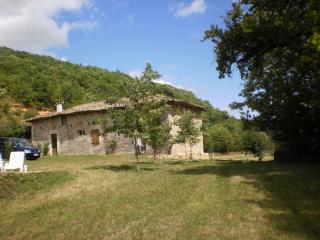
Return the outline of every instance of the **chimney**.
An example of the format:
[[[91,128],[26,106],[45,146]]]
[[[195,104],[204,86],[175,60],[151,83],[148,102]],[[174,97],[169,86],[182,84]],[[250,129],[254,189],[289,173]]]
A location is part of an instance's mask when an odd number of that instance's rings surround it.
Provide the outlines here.
[[[63,104],[64,103],[60,102],[56,105],[56,110],[57,112],[61,112],[65,109],[63,109]]]

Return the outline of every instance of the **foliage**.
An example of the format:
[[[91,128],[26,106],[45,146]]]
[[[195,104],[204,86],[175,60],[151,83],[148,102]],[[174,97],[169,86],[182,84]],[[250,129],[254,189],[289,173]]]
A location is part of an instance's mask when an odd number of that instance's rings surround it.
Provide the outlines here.
[[[37,147],[41,154],[43,153],[43,148],[41,143],[39,143],[38,142]]]
[[[126,93],[127,98],[121,100],[120,96],[119,96],[113,100],[122,103],[118,108],[112,109],[106,114],[110,124],[107,127],[109,131],[116,132],[132,139],[134,144],[138,138],[154,147],[154,151],[157,151],[158,149],[164,141],[163,140],[155,141],[156,136],[157,137],[165,138],[166,128],[165,124],[162,119],[167,110],[167,102],[161,97],[156,95],[155,84],[153,80],[159,79],[160,75],[158,72],[152,70],[152,66],[148,63],[142,77],[130,83],[124,82],[122,88]],[[137,158],[138,160],[138,154],[136,154]]]
[[[117,144],[116,140],[112,139],[113,140],[110,140],[107,147],[108,147],[108,149],[107,153],[109,153],[113,154],[115,152],[117,145]]]
[[[28,109],[24,114],[24,119],[29,119],[34,117],[38,115],[39,114],[37,110],[33,109]]]
[[[253,0],[243,0],[233,4],[232,10],[228,12],[225,18],[225,29],[218,26],[212,26],[210,30],[205,33],[205,39],[209,39],[214,43],[220,77],[231,76],[233,64],[237,66],[240,71],[241,76],[245,81],[245,85],[241,94],[246,100],[242,103],[236,103],[231,106],[241,108],[246,106],[253,110],[252,118],[257,122],[262,129],[272,131],[274,139],[281,143],[282,148],[301,154],[305,152],[320,152],[320,132],[319,128],[320,116],[320,71],[320,43],[319,39],[320,23],[319,1],[313,0],[290,0],[286,1],[268,0],[257,1]]]
[[[225,127],[221,126],[215,126],[217,127],[212,127],[205,137],[207,139],[206,143],[206,148],[211,152],[227,153],[233,150],[231,147],[233,144],[233,137],[231,133]]]
[[[131,84],[135,81],[130,76],[119,71],[113,72],[91,66],[80,65],[58,60],[48,56],[37,55],[19,51],[14,51],[8,48],[0,47],[0,89],[5,89],[7,92],[7,97],[18,103],[22,103],[26,106],[30,106],[36,108],[49,108],[53,109],[57,102],[64,100],[66,107],[70,107],[75,105],[93,101],[104,100],[106,96],[113,97],[119,95],[126,97],[128,92],[122,90],[123,83]],[[169,85],[161,84],[154,84],[154,89],[157,93],[194,103],[201,104],[201,100],[196,97],[192,92],[176,88]],[[148,78],[155,76],[144,76]]]
[[[47,156],[48,155],[50,143],[49,142],[45,142],[43,146],[43,153],[42,151],[43,155],[43,156]]]
[[[15,112],[13,112],[10,108],[10,99],[6,98],[7,92],[5,89],[0,89],[0,136],[9,137],[17,137],[24,136],[25,130],[21,125],[19,122],[19,119]]]
[[[148,136],[146,139],[146,143],[152,147],[153,151],[153,155],[154,159],[156,158],[156,154],[158,154],[160,150],[166,147],[169,147],[171,143],[171,139],[170,132],[171,128],[169,124],[162,122],[162,121],[161,117],[155,117],[157,118],[153,118],[153,120],[149,122]]]
[[[246,153],[250,153],[259,158],[259,160],[263,160],[262,159],[267,152],[272,150],[272,143],[270,139],[266,133],[254,131],[250,130],[251,131],[245,131],[243,134],[242,139],[243,149]]]
[[[230,118],[225,118],[217,120],[203,128],[204,142],[204,147],[205,151],[210,152],[217,152],[224,153],[231,152],[242,151],[241,139],[241,135],[243,131],[243,124],[239,120],[229,117]]]
[[[199,142],[199,138],[201,131],[199,127],[197,125],[195,121],[196,117],[191,111],[188,110],[183,112],[183,113],[180,117],[175,123],[179,128],[179,131],[177,135],[174,140],[177,143],[183,143],[185,144],[185,148],[186,156],[187,158],[187,145],[189,145],[190,149],[189,158],[192,159],[192,149],[194,145],[198,142]]]
[[[5,141],[5,145],[4,150],[5,148],[4,153],[4,154],[3,158],[9,160],[11,152],[12,152],[13,148],[13,143],[11,141],[7,140]]]

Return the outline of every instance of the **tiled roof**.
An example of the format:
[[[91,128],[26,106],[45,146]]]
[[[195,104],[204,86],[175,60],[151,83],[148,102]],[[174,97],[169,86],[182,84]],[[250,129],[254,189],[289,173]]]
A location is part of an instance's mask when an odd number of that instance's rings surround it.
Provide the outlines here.
[[[58,116],[69,115],[78,113],[91,112],[98,112],[105,111],[111,108],[116,108],[123,107],[126,105],[122,103],[112,104],[108,104],[107,102],[103,101],[96,101],[98,102],[93,102],[75,106],[71,108],[63,110],[64,111],[58,112],[53,112],[46,115],[38,116],[31,118],[26,120],[26,122],[30,122],[38,120],[50,118]],[[174,99],[168,99],[168,104],[173,104],[180,105],[187,108],[195,109],[200,111],[204,111],[205,110],[202,106],[185,102],[185,101]]]

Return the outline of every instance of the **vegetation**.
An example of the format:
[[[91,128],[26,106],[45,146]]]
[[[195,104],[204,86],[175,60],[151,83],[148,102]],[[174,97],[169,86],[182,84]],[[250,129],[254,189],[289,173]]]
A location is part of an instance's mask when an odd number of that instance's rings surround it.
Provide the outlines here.
[[[183,164],[178,161],[153,161],[146,159],[137,164],[133,156],[119,155],[106,155],[104,156],[71,156],[52,158],[41,158],[36,161],[27,161],[30,171],[47,171],[37,173],[4,175],[0,175],[0,205],[1,209],[0,228],[1,239],[138,239],[243,239],[248,240],[259,239],[310,240],[320,238],[320,193],[319,164],[278,163],[270,161],[225,160],[194,161]],[[140,165],[140,173],[136,171],[135,165]]]
[[[29,119],[34,117],[38,115],[39,114],[37,110],[33,109],[28,109],[24,114],[24,119]]]
[[[107,153],[109,153],[113,154],[115,152],[117,145],[117,141],[113,139],[111,140],[110,140],[107,147],[108,147],[108,149]]]
[[[9,160],[10,156],[11,153],[13,149],[13,145],[12,142],[8,141],[5,141],[5,149],[3,153],[3,158],[7,160]]]
[[[50,143],[49,142],[45,142],[43,146],[43,153],[42,151],[43,156],[47,156],[49,151],[49,147]]]
[[[272,144],[269,137],[263,132],[251,131],[245,131],[242,137],[243,150],[247,153],[250,153],[259,158],[260,162],[261,161],[265,154],[273,149]]]
[[[12,200],[20,195],[28,195],[31,197],[40,192],[47,191],[51,190],[54,186],[60,186],[67,181],[73,179],[72,175],[68,172],[43,172],[41,173],[17,174],[11,173],[4,175],[0,176],[0,200]]]
[[[195,144],[199,142],[199,137],[201,132],[200,128],[195,121],[195,116],[192,112],[188,111],[184,111],[180,118],[176,120],[175,125],[179,127],[179,130],[177,135],[174,140],[177,143],[181,143],[185,145],[185,154],[187,159],[188,157],[187,151],[187,147],[188,145],[190,149],[189,154],[189,159],[193,159],[192,153],[192,149]]]
[[[7,93],[5,89],[0,89],[0,136],[22,136],[25,134],[25,130],[21,125],[18,115],[19,113],[16,112],[11,110],[10,105],[10,99],[7,98]]]
[[[204,147],[206,151],[223,153],[232,152],[243,151],[242,145],[242,141],[241,137],[244,131],[244,127],[240,121],[235,119],[230,118],[225,120],[224,120],[215,124],[209,125],[208,129],[204,129]]]
[[[125,83],[129,84],[135,81],[128,75],[118,71],[112,72],[92,66],[87,66],[61,61],[48,56],[42,56],[19,51],[15,51],[4,47],[0,47],[0,88],[7,91],[6,96],[16,102],[35,108],[46,108],[53,109],[58,102],[63,100],[67,108],[79,104],[99,100],[104,100],[106,96],[114,96],[120,92],[121,96],[126,98],[126,92],[121,87]],[[178,89],[168,85],[160,84],[155,84],[154,87],[157,93],[194,103],[201,104],[201,100],[196,97],[192,92]]]
[[[233,66],[237,65],[242,78],[246,82],[241,94],[244,98],[245,102],[232,104],[233,107],[242,109],[247,107],[252,110],[251,117],[262,130],[270,131],[282,150],[302,156],[311,153],[316,155],[320,153],[320,133],[319,129],[320,113],[320,71],[320,21],[319,0],[290,0],[286,1],[268,0],[243,0],[233,3],[232,9],[225,16],[225,27],[221,28],[217,25],[212,26],[210,30],[205,32],[205,38],[214,42],[217,59],[217,68],[221,78],[231,75]]]
[[[148,63],[140,79],[137,79],[129,84],[125,82],[122,87],[123,91],[127,91],[126,98],[121,100],[120,96],[114,100],[119,104],[119,98],[121,105],[117,108],[112,109],[106,113],[107,121],[107,129],[112,132],[116,132],[132,139],[134,144],[136,144],[138,137],[145,143],[149,144],[154,150],[154,156],[161,147],[166,144],[170,136],[170,127],[163,121],[163,116],[168,110],[168,108],[166,100],[156,94],[154,80],[157,80],[160,76],[159,72],[153,71],[151,64]],[[136,148],[137,161],[138,160],[139,154]]]

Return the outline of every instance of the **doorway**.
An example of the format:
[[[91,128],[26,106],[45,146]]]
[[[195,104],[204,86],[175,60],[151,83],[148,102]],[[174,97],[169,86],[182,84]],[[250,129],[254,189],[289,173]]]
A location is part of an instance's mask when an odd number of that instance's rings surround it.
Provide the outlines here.
[[[56,156],[58,155],[57,142],[57,134],[51,134],[51,140],[52,152],[52,156]]]

